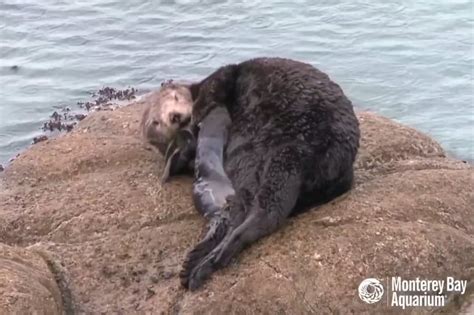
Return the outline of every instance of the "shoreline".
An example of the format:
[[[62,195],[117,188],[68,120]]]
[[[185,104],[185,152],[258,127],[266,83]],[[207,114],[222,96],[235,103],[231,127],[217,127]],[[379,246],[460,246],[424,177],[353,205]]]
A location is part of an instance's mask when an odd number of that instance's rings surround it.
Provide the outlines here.
[[[72,130],[77,123],[87,117],[91,112],[98,111],[112,111],[118,108],[131,105],[152,91],[143,91],[139,94],[139,90],[133,87],[129,87],[125,89],[120,89],[106,86],[94,92],[89,92],[91,99],[71,105],[64,105],[60,108],[56,108],[50,116],[50,120],[42,123],[43,134],[33,138],[31,143],[23,148],[8,159],[6,163],[0,164],[0,172],[4,171],[14,159],[18,158],[21,154],[37,143],[58,137]],[[444,151],[449,158],[455,159],[474,166],[474,158],[468,158],[459,156],[451,150],[446,149],[443,145]],[[374,114],[383,116],[375,110],[357,105],[353,105],[356,112],[369,112]],[[410,128],[414,128],[413,126],[402,123],[400,124]],[[393,119],[388,117],[386,119]]]
[[[124,106],[128,106],[139,99],[148,92],[140,94],[138,89],[130,86],[124,89],[120,89],[107,86],[104,87],[94,92],[88,92],[92,96],[87,100],[71,105],[65,105],[57,106],[49,117],[48,121],[41,122],[42,128],[42,134],[32,138],[31,143],[18,151],[3,164],[0,163],[0,172],[4,171],[8,166],[13,161],[32,146],[38,143],[52,139],[72,131],[74,127],[91,113],[97,111],[111,111]]]

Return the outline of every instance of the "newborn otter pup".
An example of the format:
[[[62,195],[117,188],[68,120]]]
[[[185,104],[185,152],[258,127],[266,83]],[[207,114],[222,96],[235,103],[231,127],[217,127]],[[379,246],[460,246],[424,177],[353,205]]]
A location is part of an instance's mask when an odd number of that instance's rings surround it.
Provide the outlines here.
[[[195,153],[194,167],[195,173],[195,179],[193,185],[193,198],[195,206],[202,215],[210,219],[216,215],[220,215],[221,209],[225,206],[227,197],[233,195],[235,192],[230,181],[225,172],[223,165],[223,161],[224,149],[227,141],[228,131],[231,121],[227,109],[222,107],[213,109],[199,125],[197,144],[192,132],[187,129],[180,130],[168,147],[166,155],[166,165],[163,177],[166,180],[175,175],[181,173],[190,166]]]
[[[221,107],[213,110],[202,121],[199,126],[200,128],[198,138],[195,165],[195,181],[193,187],[193,196],[196,208],[205,216],[211,216],[219,212],[223,208],[226,203],[226,198],[235,193],[231,182],[227,176],[223,167],[224,149],[227,141],[228,131],[231,121],[227,109]]]
[[[195,157],[194,164],[195,176],[192,195],[195,207],[208,221],[206,234],[187,256],[184,266],[194,261],[196,257],[201,257],[207,254],[221,242],[229,228],[231,222],[239,213],[229,213],[227,205],[228,201],[232,202],[235,192],[231,182],[225,172],[223,165],[224,151],[228,135],[228,131],[231,121],[228,111],[222,107],[212,109],[199,125],[197,145],[192,132],[185,130],[180,131],[169,146],[168,151],[173,151],[172,155],[167,155],[165,171],[163,177],[167,179],[173,175],[181,173],[191,165],[192,151],[195,150]],[[183,141],[184,137],[190,141]],[[179,278],[184,279],[183,274]]]

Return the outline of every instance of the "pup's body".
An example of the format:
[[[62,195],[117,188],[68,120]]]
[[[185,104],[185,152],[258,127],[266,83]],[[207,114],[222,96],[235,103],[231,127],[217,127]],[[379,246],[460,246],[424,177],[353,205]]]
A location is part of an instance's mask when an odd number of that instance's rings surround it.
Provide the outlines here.
[[[223,167],[224,149],[227,141],[228,131],[231,121],[227,109],[221,107],[213,110],[204,118],[200,124],[197,146],[195,164],[195,181],[193,187],[193,197],[195,205],[199,212],[205,216],[210,217],[221,211],[225,205],[227,197],[235,194],[232,184],[225,172]]]
[[[227,110],[222,107],[213,109],[194,130],[188,129],[178,130],[176,135],[169,144],[165,156],[165,166],[162,178],[162,182],[166,182],[172,176],[185,173],[190,169],[194,170],[195,174],[195,179],[193,185],[193,199],[196,209],[204,216],[209,219],[214,216],[219,215],[226,202],[227,197],[236,194],[231,183],[224,170],[223,163],[224,149],[227,141],[228,131],[231,121]],[[195,133],[198,134],[196,139]]]

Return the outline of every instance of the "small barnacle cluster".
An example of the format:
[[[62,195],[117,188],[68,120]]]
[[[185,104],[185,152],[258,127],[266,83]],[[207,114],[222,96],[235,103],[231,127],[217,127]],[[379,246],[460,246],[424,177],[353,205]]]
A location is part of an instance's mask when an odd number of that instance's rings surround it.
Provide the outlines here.
[[[87,111],[96,110],[114,110],[117,106],[113,101],[128,101],[136,98],[136,94],[138,90],[134,88],[129,88],[122,90],[118,90],[114,88],[109,87],[105,87],[95,92],[90,95],[96,99],[92,101],[82,102],[77,103],[80,107],[86,109]]]
[[[43,131],[48,131],[52,132],[56,130],[58,131],[62,131],[64,130],[68,132],[72,130],[76,122],[72,121],[71,121],[75,115],[70,114],[69,112],[69,108],[62,109],[65,113],[61,114],[56,111],[50,116],[50,120],[47,122],[43,124]]]
[[[77,123],[77,122],[82,120],[87,116],[87,112],[92,111],[109,110],[113,110],[118,107],[117,101],[129,101],[136,98],[138,90],[132,87],[122,90],[109,87],[105,87],[95,92],[91,93],[92,100],[84,102],[77,102],[76,105],[81,109],[80,113],[71,111],[71,108],[67,106],[61,106],[58,110],[53,112],[49,120],[43,124],[42,130],[45,132],[60,132],[64,131],[68,132],[72,130]],[[32,139],[34,144],[49,139],[45,134]]]
[[[166,80],[161,83],[161,87],[166,87],[174,84],[174,83],[173,79],[168,79],[170,80]]]

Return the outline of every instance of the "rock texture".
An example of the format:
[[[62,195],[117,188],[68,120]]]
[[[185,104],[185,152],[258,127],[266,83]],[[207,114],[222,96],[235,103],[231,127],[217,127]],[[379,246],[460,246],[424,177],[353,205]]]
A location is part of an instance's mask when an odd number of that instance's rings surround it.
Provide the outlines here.
[[[204,221],[193,208],[191,200],[191,178],[181,178],[161,187],[162,159],[144,147],[139,138],[137,127],[143,104],[139,102],[112,112],[96,112],[80,122],[73,132],[37,144],[25,152],[0,174],[0,243],[0,293],[13,292],[0,297],[0,313],[26,313],[33,308],[44,314],[70,313],[103,314],[322,314],[398,313],[401,309],[395,309],[382,302],[370,305],[360,301],[357,291],[359,283],[367,277],[443,278],[449,276],[474,281],[474,217],[473,168],[467,164],[447,158],[438,143],[421,133],[370,113],[359,113],[362,131],[362,146],[357,163],[356,187],[344,197],[292,219],[281,230],[257,243],[239,256],[236,263],[215,274],[202,290],[191,294],[180,287],[177,275],[186,252],[198,240]],[[463,297],[454,297],[449,309],[437,309],[438,312],[455,312],[472,297],[473,285]],[[434,311],[427,308],[410,310],[417,313]],[[25,286],[27,280],[34,284]]]
[[[0,314],[34,314],[63,314],[64,311],[61,291],[56,280],[55,272],[50,267],[49,259],[40,254],[30,250],[12,247],[0,243]]]

